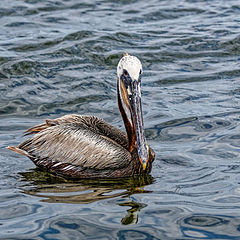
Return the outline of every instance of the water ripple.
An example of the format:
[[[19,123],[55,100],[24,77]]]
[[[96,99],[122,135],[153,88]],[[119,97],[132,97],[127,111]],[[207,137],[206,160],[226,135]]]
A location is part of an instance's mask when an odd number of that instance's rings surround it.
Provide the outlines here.
[[[197,1],[187,0],[159,1],[155,0],[145,1],[113,1],[103,0],[92,2],[71,0],[51,1],[23,0],[17,1],[1,0],[0,5],[0,23],[2,27],[0,31],[0,163],[0,238],[43,239],[95,238],[102,239],[239,239],[239,201],[240,191],[239,184],[240,128],[239,122],[240,107],[239,86],[240,66],[239,7],[236,1]],[[116,64],[124,51],[138,56],[143,63],[142,98],[146,136],[150,146],[157,152],[150,179],[133,181],[128,179],[117,182],[92,182],[70,183],[57,177],[40,172],[35,169],[31,161],[6,150],[5,146],[17,144],[23,140],[22,134],[28,127],[41,123],[46,118],[56,118],[68,113],[95,115],[104,119],[116,127],[124,128],[118,109],[116,97]]]

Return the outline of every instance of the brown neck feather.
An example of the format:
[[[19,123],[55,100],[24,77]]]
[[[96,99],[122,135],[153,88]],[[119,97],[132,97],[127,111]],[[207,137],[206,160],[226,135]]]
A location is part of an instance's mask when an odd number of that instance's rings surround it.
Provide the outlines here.
[[[119,91],[119,82],[118,84],[117,90],[118,102],[119,110],[120,110],[124,124],[125,124],[125,128],[127,133],[128,139],[128,149],[131,153],[134,150],[136,142],[136,134],[132,125],[128,119],[123,107],[122,99],[121,99]]]

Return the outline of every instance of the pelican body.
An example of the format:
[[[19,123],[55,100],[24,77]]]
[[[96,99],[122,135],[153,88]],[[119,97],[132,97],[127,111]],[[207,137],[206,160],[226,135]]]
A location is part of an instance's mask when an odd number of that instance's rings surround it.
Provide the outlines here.
[[[33,135],[22,143],[17,146],[7,146],[8,149],[28,157],[33,161],[36,166],[48,171],[65,177],[76,178],[111,178],[126,177],[150,173],[155,155],[153,150],[149,146],[144,135],[144,131],[141,101],[141,85],[142,65],[138,58],[125,53],[120,60],[117,67],[117,73],[118,77],[117,84],[117,89],[118,105],[125,125],[126,133],[110,125],[103,120],[94,116],[87,116],[71,114],[52,120],[48,119],[45,123],[32,127],[26,131],[26,135]]]

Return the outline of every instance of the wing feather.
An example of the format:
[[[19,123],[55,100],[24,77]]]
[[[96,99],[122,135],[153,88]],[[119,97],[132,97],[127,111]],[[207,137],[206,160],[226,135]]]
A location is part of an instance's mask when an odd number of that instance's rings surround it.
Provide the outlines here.
[[[101,169],[114,168],[112,169],[127,167],[131,159],[131,155],[126,149],[117,143],[105,136],[104,137],[78,124],[61,124],[45,128],[31,137],[17,147],[27,152],[31,155],[33,159],[42,160],[46,159],[49,161],[65,163],[85,168],[91,168],[101,170]]]
[[[37,133],[42,131],[48,128],[58,125],[69,125],[74,124],[79,127],[88,129],[95,133],[111,139],[127,149],[128,145],[128,141],[126,133],[114,127],[107,123],[103,120],[94,116],[78,115],[74,114],[70,114],[51,120],[52,119],[47,119],[45,123],[29,128],[25,133],[25,135],[29,135]]]

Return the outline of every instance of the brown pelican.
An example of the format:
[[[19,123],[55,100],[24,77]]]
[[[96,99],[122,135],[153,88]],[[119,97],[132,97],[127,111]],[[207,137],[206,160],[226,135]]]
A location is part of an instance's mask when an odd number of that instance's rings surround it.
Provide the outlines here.
[[[117,84],[117,95],[119,108],[125,125],[126,133],[110,125],[101,119],[94,116],[86,116],[71,114],[52,120],[48,120],[43,124],[32,127],[26,131],[26,135],[34,134],[33,136],[17,146],[7,146],[8,149],[28,157],[33,161],[35,165],[48,171],[64,176],[74,178],[112,178],[139,175],[146,173],[150,173],[153,161],[155,156],[154,152],[149,146],[144,135],[141,99],[141,85],[142,65],[139,59],[126,53],[120,60],[117,67],[117,73],[118,77]]]

